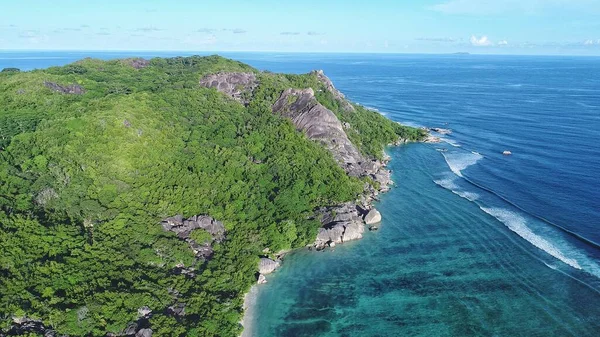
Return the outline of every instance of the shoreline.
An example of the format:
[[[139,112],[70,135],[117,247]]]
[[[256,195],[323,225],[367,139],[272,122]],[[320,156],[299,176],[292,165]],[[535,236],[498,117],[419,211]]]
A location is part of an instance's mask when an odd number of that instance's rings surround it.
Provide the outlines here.
[[[365,191],[353,202],[358,206],[367,206],[367,214],[369,210],[375,210],[372,203],[379,200],[378,195],[387,193],[395,184],[391,179],[391,171],[386,168],[388,164],[392,159],[386,152],[386,148],[391,147],[397,147],[411,142],[400,139],[396,143],[388,144],[383,150],[383,159],[376,162],[380,163],[380,171],[386,171],[390,176],[389,182],[384,185],[379,186],[379,188]],[[244,331],[238,337],[252,337],[257,303],[258,303],[259,287],[268,284],[267,282],[258,282],[250,287],[248,292],[244,294],[243,309],[243,315],[240,321]],[[335,244],[326,246],[319,248],[317,245],[317,237],[313,244],[291,250],[282,254],[277,261],[281,263],[287,254],[303,249],[310,249],[323,250],[328,247],[333,248]],[[362,225],[363,229],[369,225],[363,221]],[[353,241],[362,239],[362,235],[360,238],[350,240]],[[280,267],[279,265],[276,269]]]

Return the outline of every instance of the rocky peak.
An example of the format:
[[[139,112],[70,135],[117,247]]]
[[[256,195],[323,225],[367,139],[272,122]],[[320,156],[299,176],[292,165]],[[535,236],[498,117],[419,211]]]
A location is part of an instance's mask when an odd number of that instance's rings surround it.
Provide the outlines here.
[[[219,91],[233,98],[243,104],[248,104],[253,91],[259,85],[255,74],[250,72],[246,73],[236,72],[219,72],[221,73],[211,74],[206,76],[200,80],[200,85],[210,88],[214,88]]]
[[[310,73],[315,75],[319,81],[324,85],[329,92],[331,92],[336,99],[346,111],[351,112],[355,111],[354,106],[347,101],[344,94],[337,90],[330,79],[324,74],[323,70],[315,70]]]

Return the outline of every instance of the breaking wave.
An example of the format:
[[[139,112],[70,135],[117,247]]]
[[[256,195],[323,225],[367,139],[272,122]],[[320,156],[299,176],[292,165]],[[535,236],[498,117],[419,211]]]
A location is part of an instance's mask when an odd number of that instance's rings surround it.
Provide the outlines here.
[[[568,265],[574,268],[582,270],[582,267],[576,259],[569,257],[558,247],[546,239],[534,233],[527,225],[526,219],[514,212],[499,208],[480,207],[483,211],[505,224],[508,228],[535,246]]]
[[[462,171],[470,166],[475,164],[484,157],[481,154],[477,154],[469,152],[441,152],[445,159],[450,169],[459,177],[463,177]]]

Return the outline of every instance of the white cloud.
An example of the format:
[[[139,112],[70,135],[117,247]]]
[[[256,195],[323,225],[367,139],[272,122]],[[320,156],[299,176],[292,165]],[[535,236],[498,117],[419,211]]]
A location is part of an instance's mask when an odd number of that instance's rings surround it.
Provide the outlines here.
[[[552,9],[564,9],[567,5],[570,10],[586,11],[586,12],[598,7],[597,0],[446,0],[440,3],[426,7],[429,10],[452,15],[493,15],[507,13],[521,13],[530,14]]]
[[[474,46],[482,47],[486,46],[490,46],[494,43],[490,41],[487,36],[484,35],[480,37],[478,37],[474,35],[472,35],[470,39],[470,43]]]
[[[497,45],[502,46],[507,46],[509,44],[507,40],[502,40],[498,42]]]
[[[586,46],[592,46],[596,45],[600,46],[600,39],[596,40],[590,39],[587,40],[582,43]]]

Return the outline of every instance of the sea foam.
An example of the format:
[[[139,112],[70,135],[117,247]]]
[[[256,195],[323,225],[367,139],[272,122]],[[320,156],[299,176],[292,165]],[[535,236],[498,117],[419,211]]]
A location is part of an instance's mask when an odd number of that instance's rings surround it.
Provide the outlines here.
[[[475,164],[484,157],[480,154],[477,154],[469,152],[449,152],[445,153],[442,153],[448,165],[454,174],[463,178],[462,171],[468,167]]]
[[[563,251],[548,240],[534,233],[527,225],[526,219],[514,212],[500,208],[489,208],[479,206],[483,211],[491,215],[504,224],[511,230],[535,246],[568,265],[576,269],[582,269],[582,268],[578,261],[573,258],[566,256]]]
[[[434,179],[434,183],[444,188],[449,190],[455,194],[470,201],[474,201],[479,199],[480,195],[476,193],[472,192],[465,191],[461,189],[456,185],[454,176],[447,178],[435,180]]]

